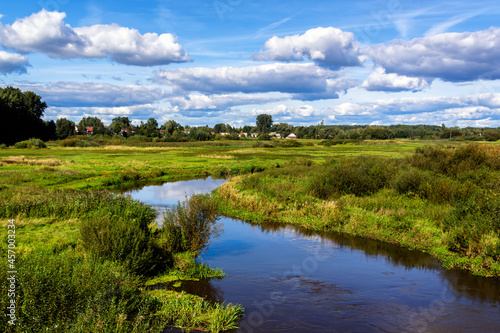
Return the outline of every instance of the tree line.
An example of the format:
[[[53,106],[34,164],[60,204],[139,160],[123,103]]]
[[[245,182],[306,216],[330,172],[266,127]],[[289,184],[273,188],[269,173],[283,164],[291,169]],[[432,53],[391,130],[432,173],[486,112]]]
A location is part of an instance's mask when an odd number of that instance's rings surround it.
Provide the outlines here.
[[[103,135],[107,136],[118,135],[125,137],[136,136],[165,141],[205,141],[219,139],[223,136],[229,139],[240,139],[240,133],[259,135],[264,134],[285,137],[292,133],[298,138],[305,139],[334,139],[365,140],[374,139],[381,140],[403,138],[415,139],[428,138],[439,138],[495,141],[500,139],[500,128],[482,128],[468,127],[464,128],[429,125],[395,125],[381,126],[359,125],[325,125],[323,121],[319,125],[303,126],[296,126],[286,123],[274,123],[271,115],[261,114],[257,116],[255,126],[234,127],[229,124],[219,123],[212,126],[196,126],[182,125],[173,120],[169,120],[161,125],[153,118],[149,118],[146,122],[142,122],[138,125],[133,125],[130,119],[124,115],[113,118],[110,124],[106,125],[97,117],[84,117],[77,123],[62,117],[56,121],[44,121],[43,116],[47,106],[40,96],[30,91],[23,92],[16,87],[0,88],[0,118],[5,126],[0,133],[0,144],[9,145],[31,138],[37,138],[44,141],[59,140],[78,135]]]

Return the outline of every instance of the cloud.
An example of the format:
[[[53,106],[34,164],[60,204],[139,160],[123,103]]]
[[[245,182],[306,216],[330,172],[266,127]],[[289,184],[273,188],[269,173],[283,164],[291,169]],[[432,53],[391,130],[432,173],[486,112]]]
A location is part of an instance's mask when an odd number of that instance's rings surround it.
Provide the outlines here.
[[[352,80],[341,78],[342,73],[320,67],[310,63],[306,64],[287,64],[275,63],[257,66],[237,67],[202,68],[185,68],[174,70],[165,70],[159,71],[154,79],[158,83],[165,84],[173,86],[173,92],[178,94],[195,91],[206,94],[247,93],[257,93],[278,92],[292,94],[292,97],[298,99],[307,97],[324,99],[329,98],[338,98],[337,91],[342,91],[352,86]]]
[[[19,73],[26,73],[27,71],[28,62],[26,57],[21,55],[17,54],[8,53],[4,51],[0,51],[0,74]]]
[[[373,102],[356,104],[352,103],[344,103],[328,108],[327,113],[329,118],[332,120],[347,116],[356,116],[360,122],[365,123],[378,120],[385,124],[395,124],[399,123],[412,124],[440,124],[444,122],[450,124],[464,126],[474,126],[480,121],[487,119],[490,125],[500,124],[500,93],[488,93],[484,94],[456,97],[399,98],[400,99],[388,99],[378,100]]]
[[[140,34],[138,30],[119,26],[115,24],[107,25],[96,25],[73,28],[69,25],[64,23],[65,13],[42,11],[22,19],[17,20],[11,25],[4,25],[0,23],[0,44],[21,53],[29,53],[38,52],[46,54],[53,58],[109,58],[118,63],[129,65],[146,66],[165,65],[170,63],[191,61],[191,59],[172,34],[167,33],[159,35],[155,33]]]
[[[114,107],[129,106],[150,103],[161,100],[168,95],[164,90],[158,88],[133,85],[115,85],[103,83],[62,82],[61,82],[51,82],[53,83],[39,84],[26,83],[15,85],[23,91],[29,90],[39,94],[49,106],[58,107]]]
[[[422,90],[430,84],[426,80],[422,78],[410,77],[403,75],[399,75],[394,73],[386,74],[384,68],[378,67],[375,71],[371,73],[368,77],[363,83],[361,87],[367,89],[365,90],[374,91],[399,92],[402,91],[418,91]]]
[[[350,32],[346,32],[332,27],[318,27],[307,31],[301,35],[286,36],[282,38],[275,36],[268,40],[265,44],[265,50],[259,52],[254,54],[253,59],[258,60],[291,61],[302,61],[306,58],[321,66],[330,67],[360,66],[364,61],[364,57],[360,55],[358,44],[354,40],[354,34]]]
[[[66,118],[76,122],[78,122],[84,117],[98,117],[105,124],[110,124],[113,118],[120,116],[126,116],[138,123],[142,120],[145,121],[151,117],[155,117],[155,114],[159,113],[159,108],[157,105],[149,104],[142,104],[142,105],[111,107],[48,107],[44,115],[49,118]]]
[[[209,111],[218,110],[225,110],[232,107],[241,105],[262,104],[279,101],[285,99],[282,97],[273,97],[251,94],[230,94],[212,95],[190,94],[187,96],[180,96],[172,97],[167,99],[171,105],[181,110],[205,110]]]
[[[457,82],[481,79],[500,79],[500,28],[493,27],[486,30],[475,32],[453,33],[446,33],[433,36],[414,39],[410,41],[396,40],[391,42],[370,47],[364,51],[367,55],[371,56],[376,64],[386,69],[387,72],[416,77],[433,78],[439,78],[445,81]]]

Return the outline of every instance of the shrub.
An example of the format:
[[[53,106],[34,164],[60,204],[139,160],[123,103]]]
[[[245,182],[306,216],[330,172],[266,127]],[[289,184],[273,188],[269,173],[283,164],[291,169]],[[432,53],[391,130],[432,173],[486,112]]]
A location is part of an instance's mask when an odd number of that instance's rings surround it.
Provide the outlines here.
[[[393,186],[396,191],[401,194],[421,194],[421,186],[429,182],[429,178],[428,174],[418,169],[412,168],[408,170],[406,169],[400,170],[393,182]]]
[[[163,222],[163,226],[160,230],[157,242],[165,252],[173,253],[189,251],[194,252],[200,252],[207,248],[210,242],[210,238],[218,236],[220,230],[220,226],[217,222],[219,218],[217,213],[218,209],[217,202],[209,194],[205,195],[194,195],[182,203],[175,205],[169,210],[166,211]]]
[[[31,139],[15,143],[14,147],[17,149],[38,149],[47,148],[46,144],[41,140],[40,139],[32,138]]]
[[[163,268],[169,260],[169,256],[161,252],[154,242],[153,237],[148,225],[153,222],[157,214],[152,207],[142,204],[127,197],[114,197],[95,214],[83,219],[80,226],[80,233],[85,248],[105,258],[120,262],[130,271],[137,274],[147,275]]]
[[[488,141],[496,141],[500,140],[500,132],[491,131],[489,132],[484,133],[484,139]]]
[[[336,163],[326,168],[325,172],[313,176],[308,190],[315,196],[322,199],[327,199],[335,195],[352,194],[358,196],[370,195],[383,188],[388,185],[394,172],[389,167],[390,165],[384,160],[380,158],[371,157],[369,158],[359,158],[351,160],[343,160],[339,163]]]
[[[141,292],[137,287],[139,282],[137,278],[126,276],[120,268],[93,258],[77,257],[73,254],[57,255],[35,251],[28,255],[18,257],[16,289],[17,320],[15,327],[7,324],[8,317],[3,314],[0,318],[0,325],[7,332],[88,332],[93,331],[108,332],[144,332],[153,330],[157,332],[162,329],[158,321],[147,314],[157,312],[161,304],[153,299],[142,297]],[[0,306],[5,310],[9,301],[6,283],[0,283]],[[1,280],[6,282],[8,269],[1,268],[0,275]]]
[[[261,133],[258,137],[258,140],[264,140],[262,141],[266,140],[265,141],[271,140],[271,138],[269,134],[265,133]]]

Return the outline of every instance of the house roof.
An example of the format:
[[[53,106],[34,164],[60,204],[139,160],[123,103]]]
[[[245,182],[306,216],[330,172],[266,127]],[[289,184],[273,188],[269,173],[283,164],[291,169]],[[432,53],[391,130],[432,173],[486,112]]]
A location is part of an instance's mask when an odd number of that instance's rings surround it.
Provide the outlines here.
[[[92,132],[93,131],[93,127],[86,127],[86,130]]]

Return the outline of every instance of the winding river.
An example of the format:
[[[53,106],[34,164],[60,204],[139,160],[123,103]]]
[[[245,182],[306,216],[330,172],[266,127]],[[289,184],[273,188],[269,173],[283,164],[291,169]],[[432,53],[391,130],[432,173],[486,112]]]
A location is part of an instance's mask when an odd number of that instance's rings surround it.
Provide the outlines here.
[[[293,227],[273,224],[255,225],[227,218],[221,218],[224,230],[220,237],[213,240],[207,252],[201,256],[203,261],[213,267],[222,268],[227,275],[224,279],[186,284],[183,288],[187,291],[201,295],[211,301],[241,304],[245,309],[245,317],[240,323],[240,332],[500,332],[500,280],[475,277],[463,272],[444,270],[436,260],[428,255],[372,240],[330,233],[319,233]],[[183,200],[187,194],[208,192],[220,186],[224,181],[209,178],[205,180],[192,180],[145,187],[128,193],[133,197],[161,209]]]

